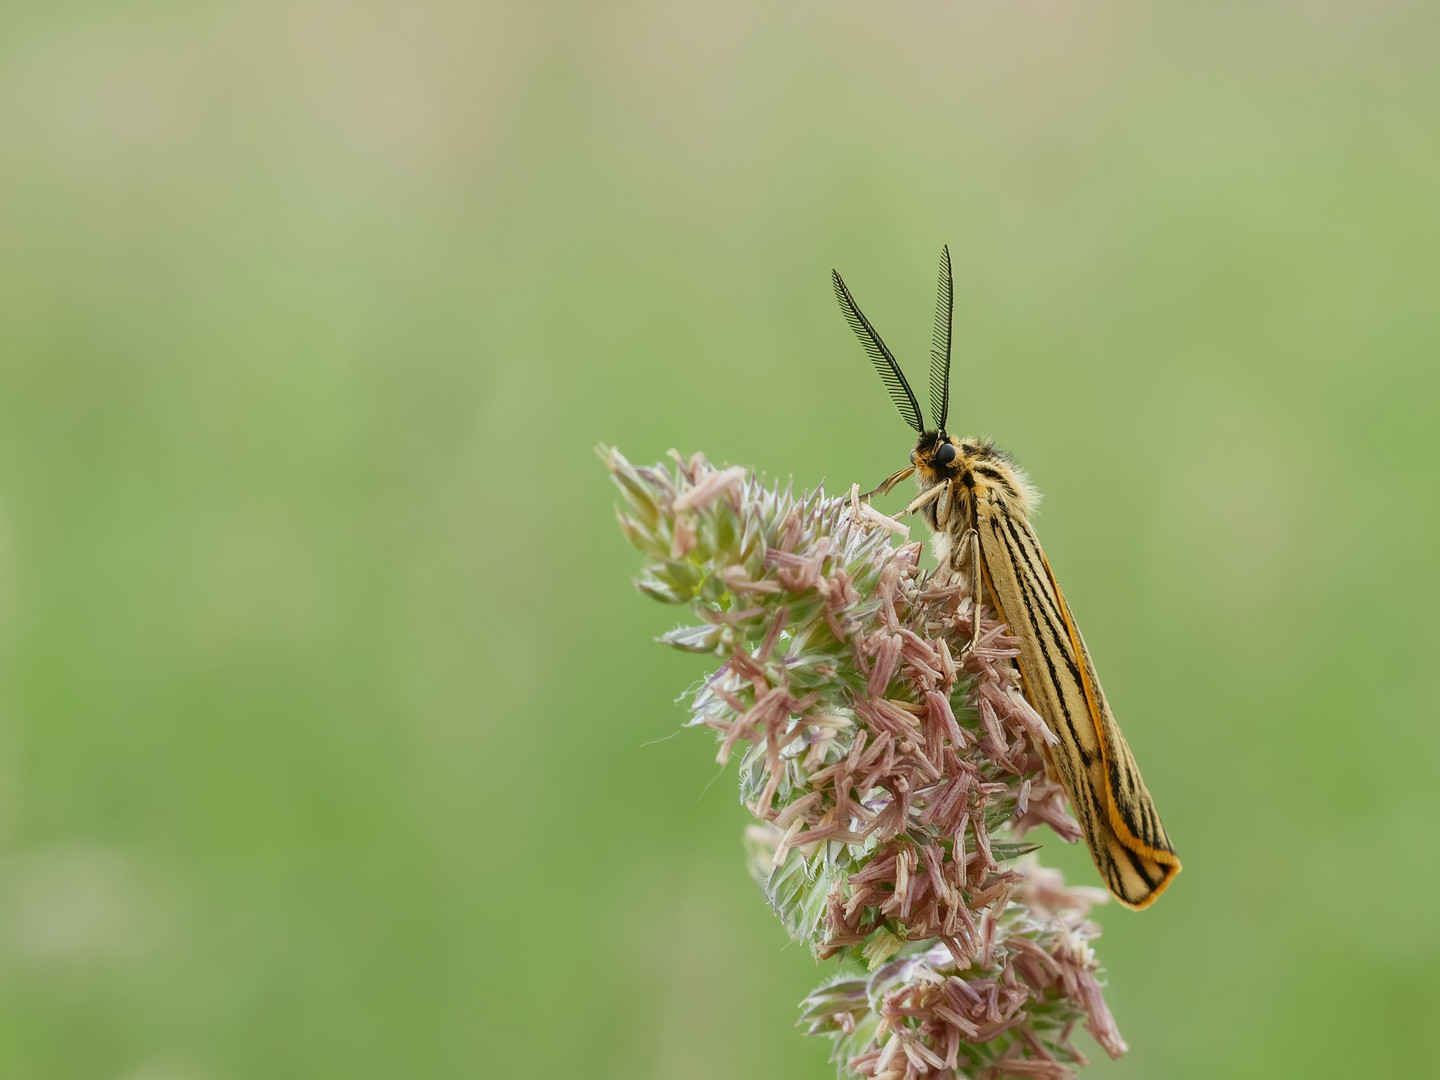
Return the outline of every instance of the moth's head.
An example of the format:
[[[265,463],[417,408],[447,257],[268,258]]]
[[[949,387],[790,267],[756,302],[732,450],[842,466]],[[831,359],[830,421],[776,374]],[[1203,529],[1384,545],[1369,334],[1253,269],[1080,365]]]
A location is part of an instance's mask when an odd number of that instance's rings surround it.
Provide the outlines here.
[[[953,479],[957,473],[959,452],[956,443],[944,432],[926,431],[919,435],[915,448],[911,451],[910,459],[924,486]]]

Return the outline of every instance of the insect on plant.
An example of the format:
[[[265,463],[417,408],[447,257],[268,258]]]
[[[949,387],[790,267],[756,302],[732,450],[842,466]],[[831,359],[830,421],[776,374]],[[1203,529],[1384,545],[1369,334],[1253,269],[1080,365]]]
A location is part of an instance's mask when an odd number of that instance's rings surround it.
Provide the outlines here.
[[[930,370],[930,404],[934,426],[927,429],[916,397],[892,353],[856,304],[839,272],[831,270],[839,304],[904,420],[918,434],[909,465],[886,478],[869,496],[885,494],[914,474],[921,490],[902,513],[920,512],[934,535],[933,546],[942,572],[965,583],[976,605],[989,603],[1020,643],[1019,667],[1025,695],[1060,740],[1046,751],[1051,770],[1065,787],[1095,863],[1108,888],[1123,904],[1138,909],[1150,905],[1182,869],[1130,750],[1107,703],[1082,636],[1030,522],[1040,497],[1022,470],[1003,451],[987,441],[947,434],[953,302],[952,270],[947,246],[942,251]]]

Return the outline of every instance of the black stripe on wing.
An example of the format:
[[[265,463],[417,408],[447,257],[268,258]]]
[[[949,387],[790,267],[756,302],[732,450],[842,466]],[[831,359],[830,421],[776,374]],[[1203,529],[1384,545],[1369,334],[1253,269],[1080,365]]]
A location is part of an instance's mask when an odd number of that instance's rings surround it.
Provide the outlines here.
[[[1072,656],[1078,648],[1077,687],[1089,703],[1091,694],[1096,711],[1095,722],[1103,728],[1099,739],[1106,766],[1110,802],[1131,836],[1154,853],[1164,853],[1173,856],[1174,852],[1127,742],[1109,709],[1088,651],[1059,588],[1041,554],[1042,564],[1048,590],[1059,605],[1067,631],[1065,653]],[[1141,875],[1153,886],[1160,884],[1146,875]],[[1157,855],[1155,861],[1169,865],[1167,860]],[[1129,849],[1130,842],[1122,838],[1122,843]],[[1150,853],[1136,853],[1147,859]],[[1073,629],[1073,648],[1069,633]]]
[[[1023,569],[1025,573],[1017,573],[1017,583],[1023,588],[1028,588],[1039,600],[1051,637],[1064,657],[1069,671],[1078,686],[1080,677],[1078,658],[1073,656],[1066,625],[1058,604],[1058,599],[1050,586],[1049,575],[1045,570],[1037,539],[1027,523],[1022,527],[1016,516],[997,508],[991,520],[1002,519],[1004,528],[1002,539],[1014,565]]]

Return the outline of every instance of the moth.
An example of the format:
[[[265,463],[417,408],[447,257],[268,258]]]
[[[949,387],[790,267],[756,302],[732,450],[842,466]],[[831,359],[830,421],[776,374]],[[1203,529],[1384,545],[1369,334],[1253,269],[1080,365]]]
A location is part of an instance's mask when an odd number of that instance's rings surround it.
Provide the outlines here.
[[[869,496],[883,495],[913,474],[921,491],[903,513],[921,512],[933,535],[933,547],[942,571],[966,583],[977,607],[988,603],[1020,643],[1019,668],[1024,694],[1060,740],[1046,751],[1052,772],[1065,787],[1095,863],[1109,890],[1127,907],[1148,907],[1182,869],[1132,754],[1109,708],[1084,640],[1030,522],[1040,497],[1022,469],[1003,451],[986,440],[947,434],[953,302],[952,271],[948,246],[942,250],[929,375],[933,428],[926,428],[918,401],[897,361],[854,300],[839,272],[832,270],[833,287],[842,310],[904,420],[918,434],[909,465],[888,477]]]

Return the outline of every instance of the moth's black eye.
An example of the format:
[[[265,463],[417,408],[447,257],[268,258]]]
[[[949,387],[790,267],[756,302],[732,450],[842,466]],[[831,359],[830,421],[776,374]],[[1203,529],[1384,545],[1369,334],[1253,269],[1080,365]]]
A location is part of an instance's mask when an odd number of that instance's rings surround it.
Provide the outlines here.
[[[953,443],[945,443],[940,447],[936,453],[935,458],[936,463],[942,465],[947,465],[955,459],[957,451]]]

